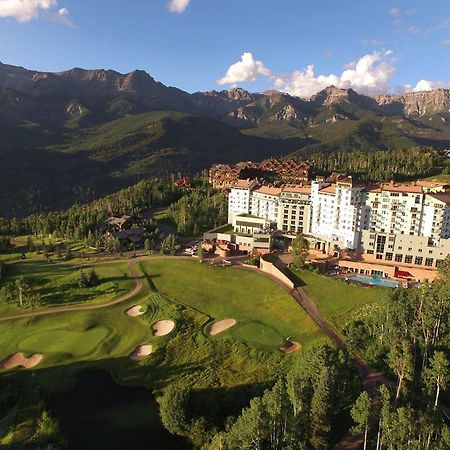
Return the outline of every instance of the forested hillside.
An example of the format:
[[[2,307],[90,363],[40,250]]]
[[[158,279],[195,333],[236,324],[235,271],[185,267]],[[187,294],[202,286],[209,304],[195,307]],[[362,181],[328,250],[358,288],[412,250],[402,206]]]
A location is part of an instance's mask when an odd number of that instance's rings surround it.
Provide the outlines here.
[[[291,155],[300,159],[315,157],[323,166],[339,170],[351,170],[336,153],[358,152],[369,155],[377,151],[403,151],[401,160],[408,160],[409,149],[430,147],[441,154],[450,147],[449,108],[450,94],[447,90],[374,98],[331,86],[307,100],[274,91],[255,94],[236,88],[229,91],[188,93],[159,83],[142,70],[123,74],[112,71],[75,69],[58,73],[42,73],[0,63],[0,216],[22,216],[35,212],[66,208],[74,204],[89,201],[119,190],[147,177],[174,173],[193,174],[218,162],[230,163]],[[435,156],[424,161],[421,155],[417,164],[407,162],[407,169],[400,171],[400,176],[418,176],[441,174],[441,168]],[[395,176],[398,169],[388,162],[389,169],[374,168],[378,178]],[[375,153],[384,163],[393,157]],[[357,172],[364,172],[364,167],[357,167]]]

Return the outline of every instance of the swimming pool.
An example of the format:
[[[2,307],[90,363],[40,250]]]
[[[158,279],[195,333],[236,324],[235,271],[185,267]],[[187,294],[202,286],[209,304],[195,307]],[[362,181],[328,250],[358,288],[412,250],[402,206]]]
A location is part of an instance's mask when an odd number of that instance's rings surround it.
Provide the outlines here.
[[[354,281],[369,285],[375,285],[379,286],[395,288],[399,287],[399,283],[395,281],[388,280],[376,277],[370,276],[353,275],[353,276],[348,277],[348,280]]]

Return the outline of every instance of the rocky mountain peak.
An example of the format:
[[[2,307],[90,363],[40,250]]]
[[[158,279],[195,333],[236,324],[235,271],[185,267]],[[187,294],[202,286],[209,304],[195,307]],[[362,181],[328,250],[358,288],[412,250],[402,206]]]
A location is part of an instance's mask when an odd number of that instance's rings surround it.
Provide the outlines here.
[[[337,102],[348,100],[351,95],[357,93],[350,89],[346,89],[338,88],[333,85],[331,85],[311,97],[309,101],[316,104],[321,106],[325,106],[330,105]]]
[[[431,115],[440,112],[450,112],[450,89],[435,89],[437,90],[413,92],[397,95],[380,95],[375,97],[374,99],[383,110],[388,113],[409,116],[420,116]]]
[[[242,88],[237,87],[232,89],[231,89],[228,94],[229,98],[233,100],[241,101],[244,100],[252,101],[254,97],[251,93],[246,90]]]

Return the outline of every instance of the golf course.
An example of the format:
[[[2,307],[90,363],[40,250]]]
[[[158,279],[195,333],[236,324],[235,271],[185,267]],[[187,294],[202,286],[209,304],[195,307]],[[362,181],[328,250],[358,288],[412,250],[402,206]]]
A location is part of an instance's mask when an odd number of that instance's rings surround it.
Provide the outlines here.
[[[78,377],[87,370],[107,371],[122,386],[143,386],[157,396],[171,385],[185,386],[196,389],[235,389],[239,386],[260,386],[291,367],[302,351],[315,343],[327,341],[327,337],[285,289],[259,272],[239,267],[216,267],[181,258],[149,257],[110,260],[104,259],[58,263],[39,259],[16,261],[3,281],[11,283],[23,275],[40,295],[40,303],[30,308],[21,308],[17,305],[3,302],[0,306],[0,378],[22,383],[32,390],[32,386],[40,386],[37,392],[26,399],[20,414],[15,416],[9,433],[0,440],[2,444],[28,439],[37,419],[42,398],[54,398],[76,387]],[[78,283],[81,270],[87,273],[93,269],[98,273],[99,285],[82,289]],[[299,342],[298,351],[286,355],[278,349],[289,341]]]

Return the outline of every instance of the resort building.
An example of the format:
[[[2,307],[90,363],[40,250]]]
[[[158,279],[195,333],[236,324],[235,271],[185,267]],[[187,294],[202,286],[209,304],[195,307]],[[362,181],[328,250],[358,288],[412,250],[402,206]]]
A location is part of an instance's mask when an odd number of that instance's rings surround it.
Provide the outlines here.
[[[314,236],[324,239],[328,244],[327,253],[330,251],[330,247],[343,249],[346,248],[354,250],[358,248],[360,244],[360,233],[365,223],[365,205],[364,207],[365,196],[364,185],[354,183],[351,177],[339,180],[334,184],[319,182],[312,182],[311,189],[312,219],[310,233]]]
[[[277,238],[290,240],[300,233],[306,235],[312,246],[326,254],[337,258],[337,264],[352,272],[398,278],[433,279],[436,269],[450,252],[450,185],[436,182],[384,183],[377,186],[369,186],[340,175],[331,180],[318,179],[309,185],[287,184],[280,186],[262,185],[255,180],[238,180],[230,190],[228,215],[227,236],[221,235],[219,240],[230,244],[232,249],[244,249],[248,252],[264,253],[270,250]],[[205,234],[205,238],[217,240],[217,229],[212,232]]]
[[[238,180],[234,186],[231,190],[228,199],[228,222],[231,223],[235,215],[242,214],[250,214],[250,196],[252,191],[258,184],[255,180],[251,180],[247,179],[245,180]]]
[[[277,228],[285,233],[289,233],[296,234],[300,233],[309,234],[311,225],[311,187],[307,186],[291,184],[287,184],[282,187],[278,199],[278,205]]]
[[[272,183],[276,180],[287,182],[307,182],[311,176],[312,164],[307,161],[284,160],[272,158],[259,163],[255,163],[250,161],[237,163],[236,165],[220,164],[213,165],[209,172],[209,182],[214,188],[221,189],[229,189],[235,186],[238,180],[253,179],[257,179],[265,184]]]

